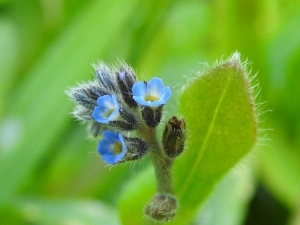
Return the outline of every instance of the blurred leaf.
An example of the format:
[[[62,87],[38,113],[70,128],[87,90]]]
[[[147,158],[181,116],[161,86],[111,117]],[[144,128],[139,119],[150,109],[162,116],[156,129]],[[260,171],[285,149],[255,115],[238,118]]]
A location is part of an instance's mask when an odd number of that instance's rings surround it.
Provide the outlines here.
[[[238,54],[234,54],[231,59],[222,63],[211,69],[192,82],[184,91],[180,100],[180,107],[186,121],[188,134],[189,137],[186,150],[184,155],[178,159],[174,166],[175,194],[180,201],[180,207],[177,216],[172,224],[185,224],[192,219],[198,208],[205,200],[219,180],[243,157],[251,150],[255,142],[257,133],[257,125],[254,104],[247,72],[243,64],[241,64]]]
[[[85,200],[50,200],[32,199],[28,199],[17,203],[19,209],[21,209],[21,213],[25,221],[31,224],[56,225],[68,225],[72,224],[93,225],[97,224],[114,225],[119,225],[118,220],[116,216],[116,212],[112,209],[102,203],[93,201]]]
[[[8,0],[0,0],[0,6],[4,5],[6,3],[10,1]]]
[[[294,152],[295,150],[287,141],[282,138],[283,135],[275,129],[272,133],[272,146],[267,146],[260,152],[261,158],[260,156],[263,182],[274,195],[289,208],[293,209],[299,204],[300,188],[300,155]]]
[[[298,32],[298,25],[300,22],[299,12],[281,28],[282,32],[275,38],[271,41],[267,47],[268,60],[266,63],[270,69],[270,77],[269,83],[272,87],[268,97],[271,101],[274,112],[274,115],[278,117],[273,121],[277,124],[278,122],[287,131],[286,136],[287,134],[292,141],[300,141],[299,136],[295,131],[300,129],[300,121],[299,112],[300,98],[294,97],[300,95],[300,78],[299,74],[300,68],[299,62],[300,58],[300,32]],[[271,116],[273,116],[272,112]]]
[[[163,1],[157,0],[152,0],[145,4],[144,2],[140,2],[136,11],[135,16],[130,19],[132,19],[131,24],[137,28],[132,32],[132,36],[130,39],[130,46],[132,46],[132,50],[129,53],[128,57],[131,63],[136,64],[137,61],[141,60],[140,54],[146,50],[144,49],[151,49],[154,37],[158,35],[160,27],[164,24],[164,20],[168,14],[165,12],[170,10],[170,8],[178,1],[168,0]],[[143,20],[137,20],[138,17],[143,18]],[[143,38],[141,38],[140,34],[143,34]]]
[[[267,59],[265,65],[268,65],[269,73],[268,81],[270,88],[268,95],[268,100],[271,106],[270,107],[273,111],[268,117],[269,126],[275,131],[270,132],[271,145],[262,149],[260,158],[262,171],[261,176],[263,184],[267,187],[270,192],[289,209],[294,211],[299,201],[300,191],[300,151],[299,153],[300,145],[300,110],[299,106],[300,102],[300,98],[295,96],[300,96],[300,79],[299,72],[300,68],[299,64],[300,56],[300,34],[298,31],[298,24],[300,23],[299,12],[299,2],[295,1],[289,6],[283,6],[286,8],[292,6],[293,10],[284,11],[283,21],[281,21],[281,26],[276,35],[267,43],[266,48]]]
[[[193,1],[179,1],[170,8],[168,15],[165,19],[163,26],[160,26],[158,31],[151,40],[151,46],[140,60],[139,64],[137,66],[137,71],[147,69],[147,73],[144,75],[148,78],[153,77],[155,73],[164,80],[164,83],[172,84],[172,86],[178,85],[179,82],[186,82],[186,77],[183,76],[201,60],[207,60],[205,49],[207,47],[198,44],[204,42],[211,27],[207,26],[208,10],[206,2],[191,0]],[[157,57],[159,54],[159,61],[157,61]],[[193,26],[193,30],[189,28]],[[187,35],[179,35],[181,34],[189,34]],[[171,103],[167,105],[170,107]]]
[[[120,219],[123,225],[136,225],[149,224],[153,224],[147,220],[144,216],[143,210],[146,205],[147,201],[151,200],[155,193],[154,173],[153,168],[148,168],[132,179],[125,187],[119,200],[119,211]]]
[[[23,75],[28,70],[30,66],[34,64],[37,58],[42,52],[49,41],[50,37],[47,32],[47,27],[45,23],[45,20],[41,6],[41,1],[31,0],[24,1],[20,0],[15,0],[9,2],[6,13],[10,16],[10,20],[17,26],[17,33],[16,38],[18,39],[20,59],[16,65],[19,73],[18,76]]]
[[[16,72],[16,62],[17,64],[19,54],[18,53],[19,50],[18,41],[16,37],[16,27],[10,22],[6,19],[0,17],[0,47],[1,51],[0,58],[0,69],[1,67],[0,74],[0,117],[2,116],[4,109],[5,100],[7,92],[10,88]]]
[[[53,143],[62,135],[68,121],[71,104],[63,92],[66,87],[73,84],[80,79],[91,70],[90,62],[105,52],[107,46],[113,45],[115,36],[119,36],[126,19],[131,13],[137,1],[131,0],[125,1],[122,8],[121,8],[107,0],[105,1],[96,1],[87,8],[53,43],[36,63],[34,68],[26,75],[26,79],[12,95],[8,105],[9,110],[8,114],[16,119],[22,132],[21,138],[15,141],[17,147],[12,151],[1,157],[0,176],[1,185],[0,196],[0,208],[15,194],[34,167],[38,160]],[[119,15],[112,19],[110,15]],[[97,26],[94,25],[97,20]]]
[[[243,165],[242,169],[239,168],[239,170],[235,168],[228,173],[221,181],[207,200],[201,209],[199,214],[196,218],[194,222],[195,225],[201,224],[202,225],[238,225],[243,224],[247,211],[248,205],[254,193],[254,178],[252,172],[248,166],[247,167]]]
[[[298,204],[295,211],[294,210],[294,214],[289,224],[290,225],[299,225],[300,223],[300,200],[298,199],[299,200],[298,203]]]
[[[96,146],[96,142],[92,140],[85,141],[86,132],[84,128],[78,125],[68,132],[61,141],[57,143],[58,147],[54,149],[50,152],[43,156],[38,165],[35,175],[35,181],[37,184],[34,188],[37,192],[46,193],[52,196],[60,195],[67,196],[73,195],[81,191],[96,182],[98,183],[98,179],[101,178],[102,173],[98,171],[94,173],[91,171],[91,167],[96,167],[96,161],[100,165],[101,161],[99,156],[97,155]],[[47,160],[49,166],[45,166]],[[82,176],[80,181],[76,180]],[[46,161],[42,159],[46,157]],[[50,160],[52,155],[52,160]]]

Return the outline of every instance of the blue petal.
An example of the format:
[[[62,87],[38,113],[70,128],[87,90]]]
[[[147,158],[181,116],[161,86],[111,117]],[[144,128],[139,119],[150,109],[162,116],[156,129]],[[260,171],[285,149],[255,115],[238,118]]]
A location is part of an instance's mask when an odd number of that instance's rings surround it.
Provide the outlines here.
[[[120,141],[119,140],[119,135],[117,133],[110,131],[106,130],[103,132],[103,136],[112,142]]]
[[[164,87],[162,80],[162,79],[155,77],[151,79],[147,84],[147,95],[155,96],[159,96]]]
[[[97,103],[100,108],[101,114],[103,113],[105,114],[112,109],[118,108],[118,104],[116,100],[116,97],[113,95],[112,97],[108,95],[104,95],[106,96],[102,96],[98,98]]]
[[[116,157],[115,161],[117,162],[121,160],[125,155],[127,151],[127,147],[125,143],[123,135],[121,133],[117,134],[119,135],[119,141],[121,142],[122,146],[122,152],[120,154],[116,155]]]
[[[115,95],[112,95],[112,101],[116,109],[119,111],[119,104],[118,103]]]
[[[107,119],[109,121],[115,121],[119,118],[120,114],[118,109],[115,109],[109,116]]]
[[[112,141],[105,139],[103,139],[99,141],[98,147],[98,151],[101,155],[106,154],[113,154],[113,149],[112,151],[111,147],[113,143]]]
[[[96,120],[102,117],[100,115],[100,110],[99,106],[96,106],[94,109],[93,114],[92,112],[92,117]]]
[[[120,108],[117,101],[116,96],[112,95],[112,100],[115,107],[114,111],[108,116],[107,120],[109,121],[113,121],[117,120],[120,115],[119,110]]]
[[[149,102],[148,101],[148,106],[153,107],[157,107],[165,104],[166,102],[162,100],[157,100],[159,101]]]
[[[116,156],[114,155],[109,154],[106,154],[102,155],[102,157],[103,161],[107,163],[108,164],[114,164],[118,161],[116,161]]]
[[[103,112],[107,111],[107,105],[103,104],[97,106],[98,108],[99,114],[102,118],[103,117],[102,114]]]
[[[98,122],[102,124],[108,125],[110,121],[106,120],[108,119],[102,119],[100,118],[96,120]]]
[[[123,158],[124,158],[124,156],[126,152],[127,151],[122,151],[121,153],[115,156],[115,163],[119,161]]]
[[[172,92],[170,87],[168,86],[164,88],[161,94],[161,96],[160,100],[162,100],[166,102],[167,102],[170,97]]]
[[[99,106],[104,105],[106,104],[104,103],[108,101],[111,102],[111,97],[109,95],[105,95],[103,96],[102,96],[97,99],[97,103]]]
[[[137,82],[133,85],[132,90],[133,96],[140,96],[144,97],[146,95],[147,87],[145,83],[143,82]]]
[[[119,116],[119,105],[117,101],[116,96],[112,95],[113,96],[105,95],[98,98],[97,102],[99,105],[95,107],[94,111],[92,115],[94,119],[100,123],[107,124],[111,121],[112,121],[116,120]],[[113,111],[111,114],[110,111],[113,110]]]
[[[123,147],[122,150],[125,146],[127,151],[127,149],[124,139],[123,135],[120,133],[118,133],[119,139],[119,140],[121,143]]]
[[[110,122],[106,119],[108,118],[103,118],[101,115],[101,108],[102,107],[98,106],[96,108],[95,106],[94,112],[93,110],[92,117],[98,122],[103,124],[107,124]]]
[[[133,99],[139,104],[145,106],[149,105],[148,104],[144,99],[143,97],[137,96],[133,96]]]
[[[98,147],[98,151],[101,155],[103,160],[104,161],[109,164],[114,164],[121,160],[125,155],[127,151],[127,147],[122,134],[120,133],[115,133],[107,130],[103,132],[103,135],[105,139],[102,139],[99,143]],[[112,149],[115,143],[118,142],[122,144],[122,150],[120,154],[115,155],[113,149]]]

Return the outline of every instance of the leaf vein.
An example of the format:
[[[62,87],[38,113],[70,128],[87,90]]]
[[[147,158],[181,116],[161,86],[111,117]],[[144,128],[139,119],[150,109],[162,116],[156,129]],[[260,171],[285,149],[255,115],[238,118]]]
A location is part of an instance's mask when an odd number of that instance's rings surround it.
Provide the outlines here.
[[[178,193],[178,196],[180,196],[180,198],[187,189],[198,167],[202,158],[204,150],[211,135],[215,122],[216,118],[220,108],[220,106],[223,100],[229,85],[231,78],[232,75],[230,75],[221,96],[215,109],[213,117],[210,123],[209,128],[207,132],[203,142],[200,149],[199,153],[190,173],[189,172],[186,181],[182,187],[180,189]]]

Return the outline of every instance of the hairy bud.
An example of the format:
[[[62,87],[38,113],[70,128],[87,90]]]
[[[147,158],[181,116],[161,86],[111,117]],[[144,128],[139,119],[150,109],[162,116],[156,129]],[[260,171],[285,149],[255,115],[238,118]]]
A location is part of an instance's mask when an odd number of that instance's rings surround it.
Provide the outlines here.
[[[162,221],[162,220],[166,221],[170,221],[175,216],[177,208],[177,202],[175,198],[169,195],[161,194],[156,196],[155,196],[150,203],[146,206],[145,210],[145,214],[155,221]]]
[[[153,107],[146,106],[142,108],[142,116],[145,122],[148,127],[152,127],[152,128],[156,127],[159,123],[162,117],[162,110],[164,105],[162,105],[160,106],[155,108]]]
[[[186,127],[184,119],[177,119],[177,117],[173,116],[168,122],[165,127],[163,134],[162,140],[162,144],[165,152],[168,156],[173,158],[181,154],[184,148],[184,145],[186,137]]]
[[[121,66],[121,71],[119,72],[117,72],[117,82],[124,101],[130,108],[134,108],[137,107],[137,103],[136,102],[133,98],[132,89],[132,87],[136,81],[136,77],[132,69],[131,68],[124,65]]]
[[[74,87],[70,88],[66,91],[66,94],[76,103],[88,109],[94,109],[94,108],[97,104],[96,102],[99,97],[108,93],[108,91],[102,88],[95,81],[92,81],[78,85],[78,87]]]
[[[142,140],[138,138],[134,138],[124,137],[126,145],[127,145],[127,151],[123,160],[121,161],[127,161],[136,160],[144,156],[147,151],[148,147],[146,143]]]
[[[95,76],[97,81],[99,82],[100,86],[107,90],[111,92],[116,93],[118,92],[118,89],[113,78],[111,70],[108,66],[101,62],[97,65],[94,65],[95,72],[96,72]]]
[[[126,110],[124,109],[120,109],[120,116],[122,119],[123,120],[111,121],[110,120],[109,125],[111,125],[121,130],[131,131],[137,128],[138,123],[134,115]]]
[[[104,130],[102,126],[100,126],[102,125],[98,123],[93,121],[90,125],[89,128],[90,135],[93,135],[91,136],[96,137],[100,135],[103,131]]]

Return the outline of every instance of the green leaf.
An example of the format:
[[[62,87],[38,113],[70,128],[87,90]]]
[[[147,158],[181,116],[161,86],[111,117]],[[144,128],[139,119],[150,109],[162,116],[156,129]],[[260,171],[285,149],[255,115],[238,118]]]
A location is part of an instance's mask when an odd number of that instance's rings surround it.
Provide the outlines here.
[[[7,96],[7,92],[11,87],[14,78],[16,74],[16,65],[18,62],[18,58],[20,49],[18,45],[17,34],[17,28],[10,22],[3,18],[0,18],[0,47],[1,51],[0,58],[0,69],[1,67],[0,74],[0,119],[2,115],[5,108],[5,100]]]
[[[88,200],[54,200],[32,199],[28,199],[17,202],[16,204],[21,213],[23,220],[31,224],[57,225],[76,224],[81,224],[92,225],[96,224],[115,225],[119,225],[118,220],[113,209],[102,203]]]
[[[187,146],[183,156],[176,161],[174,169],[175,193],[179,200],[180,207],[176,218],[173,224],[185,224],[193,218],[197,209],[201,205],[211,192],[219,180],[243,157],[251,150],[256,140],[257,132],[257,124],[253,99],[248,75],[244,65],[240,61],[239,54],[235,53],[230,59],[216,66],[200,76],[188,85],[181,96],[180,103],[181,112],[186,120],[188,136]]]
[[[248,205],[253,196],[255,190],[254,179],[254,175],[251,170],[249,166],[243,166],[243,168],[238,170],[234,168],[220,181],[213,192],[206,201],[199,213],[194,221],[194,224],[209,225],[238,225],[242,224],[245,219],[247,212]]]
[[[261,167],[262,176],[264,185],[269,189],[276,198],[286,205],[285,206],[293,210],[299,205],[300,187],[299,170],[300,172],[300,156],[289,142],[283,138],[284,136],[280,131],[280,127],[274,127],[274,131],[271,134],[272,144],[272,148],[268,146],[262,149],[260,153]]]
[[[194,80],[190,84],[184,91],[180,100],[180,105],[181,111],[187,124],[187,130],[188,134],[187,147],[182,156],[175,161],[173,173],[175,185],[175,195],[179,201],[179,210],[174,220],[169,223],[178,225],[187,224],[193,219],[199,207],[209,195],[215,186],[226,173],[244,156],[251,150],[256,140],[257,130],[257,125],[254,105],[249,78],[244,66],[239,59],[239,55],[235,54],[232,58],[216,66]],[[139,174],[141,175],[129,182],[122,195],[120,202],[120,209],[121,221],[125,225],[156,224],[143,218],[143,209],[153,196],[149,194],[154,192],[154,175],[152,170]],[[136,218],[133,222],[129,220],[132,217]]]
[[[114,37],[120,37],[122,33],[122,29],[133,12],[138,1],[134,0],[126,0],[121,8],[107,0],[103,1],[96,1],[89,5],[53,42],[47,49],[38,61],[34,62],[34,67],[25,75],[26,79],[18,86],[10,96],[12,98],[7,101],[8,115],[18,126],[19,136],[15,135],[13,131],[10,135],[15,137],[14,146],[5,156],[2,152],[0,160],[0,179],[1,183],[0,192],[0,208],[4,206],[9,199],[12,198],[28,178],[41,157],[50,149],[49,147],[62,137],[63,132],[71,119],[69,113],[71,110],[72,104],[64,93],[66,87],[73,85],[91,71],[90,61],[97,59],[101,55],[105,54],[108,46],[112,46],[117,39]]]
[[[127,225],[137,225],[148,224],[148,220],[144,217],[143,212],[145,206],[147,202],[153,197],[155,193],[154,174],[153,168],[148,168],[135,177],[129,182],[128,182],[123,191],[122,195],[119,200],[119,213],[122,224]],[[149,224],[153,224],[150,221]]]

